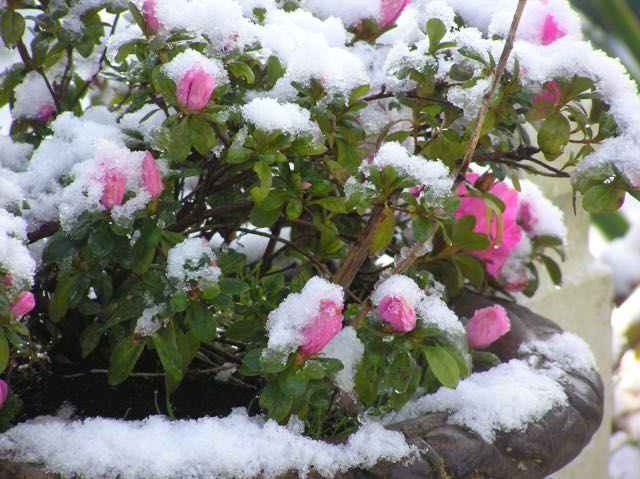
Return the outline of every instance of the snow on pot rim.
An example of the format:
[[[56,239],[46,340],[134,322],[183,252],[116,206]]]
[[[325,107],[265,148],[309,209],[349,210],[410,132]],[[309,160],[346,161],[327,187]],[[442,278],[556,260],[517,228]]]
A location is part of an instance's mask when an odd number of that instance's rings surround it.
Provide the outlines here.
[[[603,411],[603,387],[592,355],[583,341],[523,307],[504,301],[468,294],[454,304],[459,316],[470,316],[476,309],[498,303],[507,309],[513,329],[493,345],[491,351],[499,355],[505,363],[484,373],[477,373],[463,381],[455,391],[442,389],[435,394],[409,403],[386,429],[373,421],[340,443],[316,441],[302,436],[301,426],[292,421],[287,427],[247,416],[245,410],[237,409],[228,417],[171,422],[161,417],[152,417],[142,421],[118,421],[99,418],[75,421],[60,417],[39,418],[17,426],[0,437],[0,455],[11,461],[44,464],[46,469],[69,477],[80,472],[86,478],[136,478],[273,477],[277,475],[348,478],[402,477],[409,478],[481,477],[535,479],[542,478],[566,465],[584,448],[600,425]],[[30,466],[0,461],[0,473],[16,475]],[[524,375],[514,384],[522,386],[530,380],[529,389],[513,392],[504,386],[514,379],[513,373]],[[504,395],[488,405],[487,398],[501,391]],[[35,467],[35,475],[24,476],[43,478],[42,468]],[[500,415],[500,409],[508,410],[508,415]],[[531,400],[534,391],[541,397]]]

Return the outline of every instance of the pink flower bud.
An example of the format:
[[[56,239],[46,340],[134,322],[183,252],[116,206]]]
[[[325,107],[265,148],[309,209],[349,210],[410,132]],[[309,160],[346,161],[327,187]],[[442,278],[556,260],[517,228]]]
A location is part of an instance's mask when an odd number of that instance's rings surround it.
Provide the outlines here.
[[[552,14],[548,14],[545,19],[541,36],[540,41],[542,45],[548,45],[565,36],[568,33],[560,27],[556,19]]]
[[[555,81],[550,81],[543,84],[542,92],[540,94],[533,97],[534,101],[546,101],[551,103],[555,105],[559,103],[561,97],[561,93],[560,89],[558,85]]]
[[[526,277],[520,277],[505,284],[504,286],[507,291],[514,292],[521,292],[526,289],[529,283],[529,279]]]
[[[410,194],[417,198],[420,194],[425,188],[425,185],[418,185],[420,186],[415,186],[408,189],[410,190],[408,190]]]
[[[13,278],[12,275],[6,273],[5,278],[2,283],[4,287],[5,286],[11,286]]]
[[[305,355],[309,356],[317,354],[323,350],[324,348],[342,328],[343,318],[342,311],[344,306],[331,300],[322,300],[320,304],[320,313],[303,329],[304,342],[300,349]]]
[[[157,18],[156,7],[156,0],[145,0],[145,1],[142,7],[142,14],[146,24],[149,31],[155,33],[160,29],[160,24]]]
[[[11,307],[13,313],[18,319],[33,310],[35,306],[35,298],[31,292],[24,291],[19,294],[18,299]]]
[[[410,4],[412,0],[382,0],[380,11],[380,27],[384,28],[394,23],[398,18],[406,6]]]
[[[0,380],[0,407],[1,409],[5,402],[8,395],[8,387],[5,381],[4,380]]]
[[[57,110],[53,104],[46,104],[39,108],[36,116],[36,120],[41,123],[45,123],[49,121],[53,116]]]
[[[103,186],[103,193],[100,202],[110,211],[114,206],[121,205],[123,202],[126,188],[127,176],[116,170],[106,170],[101,179]]]
[[[378,312],[382,320],[389,323],[394,330],[407,333],[413,330],[416,325],[416,313],[403,299],[391,296],[386,296],[380,303],[378,307]]]
[[[192,112],[201,112],[206,106],[216,85],[215,79],[201,67],[197,67],[188,71],[179,82],[177,89],[177,100],[181,107]]]
[[[511,324],[506,311],[501,305],[495,305],[494,306],[482,308],[477,310],[469,321],[466,327],[467,338],[470,346],[474,348],[483,348],[487,347],[510,330]]]
[[[306,181],[305,180],[302,184],[302,190],[306,191],[312,187],[312,184]]]
[[[142,180],[144,189],[153,197],[158,197],[164,189],[164,186],[158,165],[149,151],[146,151],[142,163]]]

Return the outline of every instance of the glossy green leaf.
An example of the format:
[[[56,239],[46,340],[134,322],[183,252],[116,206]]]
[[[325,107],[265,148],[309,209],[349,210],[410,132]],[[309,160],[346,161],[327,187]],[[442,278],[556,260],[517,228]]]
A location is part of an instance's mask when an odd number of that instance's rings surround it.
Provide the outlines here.
[[[450,352],[446,348],[435,346],[424,346],[423,350],[428,363],[431,370],[440,383],[445,386],[451,388],[455,388],[459,382],[460,376],[460,371],[456,360]]]
[[[108,378],[109,384],[114,385],[119,384],[125,380],[133,370],[144,348],[144,342],[140,341],[136,341],[133,337],[125,337],[118,341],[112,351],[110,359],[110,364],[108,372]]]

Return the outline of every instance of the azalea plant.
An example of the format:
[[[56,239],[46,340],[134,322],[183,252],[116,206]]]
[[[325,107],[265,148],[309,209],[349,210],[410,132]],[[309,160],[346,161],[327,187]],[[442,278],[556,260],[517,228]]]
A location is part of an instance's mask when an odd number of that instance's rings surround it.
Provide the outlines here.
[[[0,369],[47,357],[76,365],[105,364],[112,386],[125,381],[141,361],[164,371],[167,395],[174,392],[189,372],[210,369],[256,390],[253,410],[285,424],[294,415],[305,421],[307,435],[327,436],[357,429],[362,414],[387,416],[415,397],[455,385],[474,370],[488,368],[500,361],[487,348],[510,329],[503,307],[483,308],[470,318],[458,317],[448,305],[466,289],[485,295],[534,295],[542,273],[560,285],[566,234],[561,213],[526,176],[539,175],[573,183],[577,202],[590,211],[616,210],[627,193],[639,195],[637,99],[621,66],[580,40],[579,19],[564,0],[530,0],[504,15],[497,10],[484,13],[462,1],[209,0],[94,0],[66,1],[12,0],[2,4],[0,34],[16,61],[0,74],[0,102],[10,107],[13,120],[0,155]]]

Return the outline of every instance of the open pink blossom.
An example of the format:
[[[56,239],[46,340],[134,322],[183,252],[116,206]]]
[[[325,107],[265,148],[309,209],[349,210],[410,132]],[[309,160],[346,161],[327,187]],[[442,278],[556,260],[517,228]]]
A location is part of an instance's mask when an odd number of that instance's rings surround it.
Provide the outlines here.
[[[201,112],[206,106],[216,85],[215,78],[201,67],[196,67],[186,72],[179,82],[177,89],[177,100],[181,107],[192,112]]]
[[[343,305],[331,300],[322,300],[320,304],[320,311],[304,329],[303,332],[304,341],[300,349],[305,355],[309,356],[317,354],[322,351],[327,344],[332,340],[334,336],[342,330],[343,317],[342,313]]]
[[[1,409],[7,399],[8,393],[8,387],[5,381],[0,379],[0,407]]]
[[[522,238],[522,230],[516,221],[518,210],[518,194],[516,190],[508,187],[504,182],[496,182],[488,191],[501,199],[505,205],[505,210],[502,214],[502,236],[498,242],[498,220],[493,214],[490,226],[487,221],[487,206],[482,198],[466,196],[468,190],[465,184],[461,184],[457,192],[461,200],[461,204],[454,213],[454,218],[459,219],[465,216],[473,216],[477,220],[473,231],[488,235],[490,240],[490,247],[484,250],[468,252],[487,262],[487,272],[494,278],[498,278],[503,265]],[[479,178],[479,174],[471,173],[466,175],[466,179],[472,183]]]
[[[19,318],[23,316],[33,310],[35,306],[35,300],[34,295],[30,292],[24,291],[19,294],[17,301],[11,306],[11,310],[15,316]]]
[[[142,181],[144,189],[153,197],[158,197],[164,189],[161,173],[157,163],[150,152],[146,150],[142,164]]]
[[[103,186],[103,192],[100,201],[109,211],[115,206],[120,206],[123,202],[126,190],[127,176],[118,170],[114,169],[107,169],[100,180]]]
[[[51,104],[45,104],[39,108],[36,116],[36,120],[41,123],[46,123],[52,118],[56,111],[55,105]]]
[[[156,6],[156,0],[145,0],[142,7],[142,14],[146,24],[149,31],[155,33],[160,29],[160,25],[159,21],[157,17]]]
[[[398,18],[406,6],[410,4],[412,0],[382,0],[380,10],[380,27],[384,28],[394,23]]]
[[[541,34],[540,41],[541,45],[549,45],[553,43],[559,39],[565,36],[567,33],[558,23],[557,19],[552,14],[548,14],[545,18]]]
[[[380,303],[378,307],[378,312],[382,320],[390,324],[394,330],[401,332],[410,332],[416,327],[416,314],[412,307],[408,305],[404,299],[392,296],[386,296]]]
[[[511,324],[506,311],[501,305],[495,305],[494,306],[482,308],[477,310],[469,321],[466,327],[466,334],[470,346],[474,348],[485,348],[491,344],[510,330]]]
[[[561,96],[561,91],[558,85],[555,81],[544,82],[541,93],[533,97],[534,101],[545,101],[555,105],[559,103]]]

